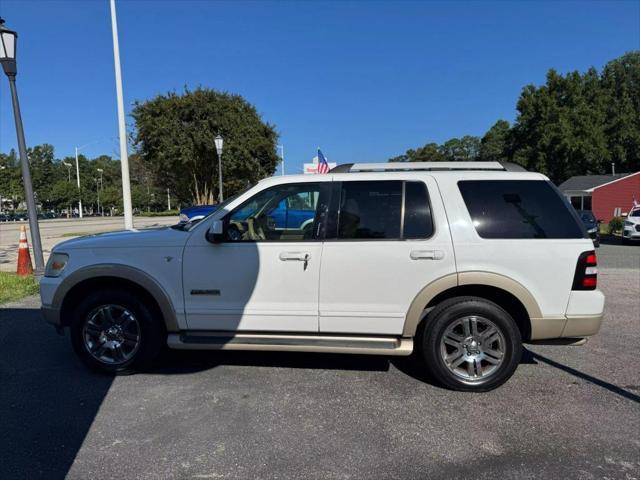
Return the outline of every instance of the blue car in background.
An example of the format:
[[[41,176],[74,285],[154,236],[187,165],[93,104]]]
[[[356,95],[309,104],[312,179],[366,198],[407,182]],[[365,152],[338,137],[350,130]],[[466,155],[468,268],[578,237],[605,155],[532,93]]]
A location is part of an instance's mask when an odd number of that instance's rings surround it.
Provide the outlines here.
[[[217,209],[217,205],[197,205],[195,206],[187,207],[180,210],[179,217],[179,222],[193,222],[198,221],[202,219]]]

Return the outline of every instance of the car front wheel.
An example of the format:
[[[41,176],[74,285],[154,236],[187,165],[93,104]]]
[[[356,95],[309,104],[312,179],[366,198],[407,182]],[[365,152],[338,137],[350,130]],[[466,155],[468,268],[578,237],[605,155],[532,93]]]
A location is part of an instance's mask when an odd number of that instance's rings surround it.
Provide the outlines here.
[[[113,289],[107,289],[88,295],[79,303],[74,311],[71,326],[71,340],[73,348],[85,364],[94,370],[115,374],[129,373],[147,367],[157,356],[161,350],[165,336],[162,328],[154,319],[149,307],[135,295],[128,291]]]
[[[450,389],[462,391],[489,391],[501,385],[511,377],[518,365],[522,354],[522,342],[520,332],[512,317],[504,310],[493,302],[477,297],[457,297],[446,301],[437,306],[427,317],[422,340],[422,350],[427,369],[433,378]]]

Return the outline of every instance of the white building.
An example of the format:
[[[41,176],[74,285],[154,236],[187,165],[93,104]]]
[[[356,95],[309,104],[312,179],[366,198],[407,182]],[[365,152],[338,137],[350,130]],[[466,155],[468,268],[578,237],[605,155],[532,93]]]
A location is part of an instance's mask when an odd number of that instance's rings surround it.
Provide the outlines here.
[[[305,163],[304,166],[304,174],[315,174],[317,173],[318,165],[318,157],[316,156],[312,159],[312,163]],[[337,164],[334,162],[329,162],[327,158],[328,164],[330,169],[334,168]]]

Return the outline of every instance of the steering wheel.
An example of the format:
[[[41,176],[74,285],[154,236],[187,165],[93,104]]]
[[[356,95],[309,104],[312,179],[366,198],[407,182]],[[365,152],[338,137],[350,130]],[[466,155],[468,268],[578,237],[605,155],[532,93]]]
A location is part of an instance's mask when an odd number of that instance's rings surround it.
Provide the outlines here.
[[[228,240],[233,241],[240,241],[242,240],[242,236],[240,232],[236,226],[234,225],[230,225],[227,231],[227,236]]]

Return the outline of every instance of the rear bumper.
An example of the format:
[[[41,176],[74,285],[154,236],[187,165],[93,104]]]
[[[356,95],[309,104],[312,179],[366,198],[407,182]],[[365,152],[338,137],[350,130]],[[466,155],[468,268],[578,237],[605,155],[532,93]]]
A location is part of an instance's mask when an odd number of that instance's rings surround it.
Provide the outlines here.
[[[598,290],[590,291],[571,291],[569,301],[565,315],[531,319],[531,341],[560,338],[581,338],[595,335],[599,331],[604,314],[604,294]]]
[[[599,332],[603,317],[603,313],[598,315],[590,316],[567,316],[567,320],[564,328],[561,337],[586,337],[594,335]]]

